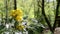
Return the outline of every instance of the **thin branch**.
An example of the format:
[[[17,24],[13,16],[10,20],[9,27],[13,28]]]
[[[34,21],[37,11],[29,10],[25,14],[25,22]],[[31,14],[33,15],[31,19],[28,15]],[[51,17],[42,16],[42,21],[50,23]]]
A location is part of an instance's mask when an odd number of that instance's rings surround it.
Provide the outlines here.
[[[14,0],[14,10],[18,9],[17,8],[17,4],[16,0]]]
[[[5,0],[5,4],[6,12],[6,22],[4,23],[8,23],[8,4],[7,6],[8,2],[9,1]]]

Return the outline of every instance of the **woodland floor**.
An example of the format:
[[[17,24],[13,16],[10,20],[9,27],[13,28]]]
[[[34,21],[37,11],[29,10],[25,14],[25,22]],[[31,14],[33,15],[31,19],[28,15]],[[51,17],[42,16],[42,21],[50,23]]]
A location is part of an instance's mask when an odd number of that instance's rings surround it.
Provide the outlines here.
[[[58,28],[55,28],[54,34],[60,34],[60,27],[56,27]],[[52,34],[50,30],[44,30],[44,32],[43,30],[44,34]]]

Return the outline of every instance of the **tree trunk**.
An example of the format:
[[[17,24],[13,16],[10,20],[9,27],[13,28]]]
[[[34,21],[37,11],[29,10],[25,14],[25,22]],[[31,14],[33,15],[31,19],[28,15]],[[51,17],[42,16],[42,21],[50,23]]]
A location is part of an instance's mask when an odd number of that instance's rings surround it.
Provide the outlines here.
[[[53,25],[53,30],[55,30],[57,22],[56,21],[56,20],[58,16],[59,10],[58,11],[59,7],[60,0],[57,0],[57,4],[56,11],[55,21]]]
[[[42,13],[45,19],[47,24],[48,24],[49,27],[51,32],[53,32],[52,27],[48,19],[45,14],[44,5],[44,0],[42,0]]]

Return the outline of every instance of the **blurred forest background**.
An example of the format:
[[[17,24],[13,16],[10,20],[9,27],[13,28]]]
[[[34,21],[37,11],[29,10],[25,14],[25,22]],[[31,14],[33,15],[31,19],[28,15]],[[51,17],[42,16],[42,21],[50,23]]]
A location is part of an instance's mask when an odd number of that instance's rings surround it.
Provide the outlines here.
[[[17,3],[17,9],[21,9],[23,11],[23,18],[25,19],[25,21],[29,22],[27,23],[29,26],[34,27],[29,29],[31,29],[31,31],[33,31],[33,33],[32,32],[30,32],[31,34],[40,34],[41,33],[42,34],[41,32],[44,31],[44,33],[46,33],[46,34],[51,34],[51,32],[53,33],[54,32],[55,27],[57,27],[57,26],[55,26],[57,24],[59,25],[58,23],[56,23],[57,16],[60,16],[60,10],[59,10],[60,8],[59,5],[60,5],[60,0],[16,0]],[[4,18],[6,18],[6,12],[8,17],[9,18],[9,14],[11,10],[14,10],[14,0],[0,0],[0,21],[2,23],[6,22],[4,21]],[[46,30],[48,30],[48,32],[46,33]],[[6,4],[6,1],[7,1],[7,4]],[[1,30],[2,28],[0,28]],[[6,7],[6,6],[8,6]],[[59,18],[58,19],[59,19]],[[9,20],[9,19],[8,19]],[[9,22],[9,21],[8,21]],[[30,31],[30,30],[29,31]],[[1,32],[1,31],[0,31]]]

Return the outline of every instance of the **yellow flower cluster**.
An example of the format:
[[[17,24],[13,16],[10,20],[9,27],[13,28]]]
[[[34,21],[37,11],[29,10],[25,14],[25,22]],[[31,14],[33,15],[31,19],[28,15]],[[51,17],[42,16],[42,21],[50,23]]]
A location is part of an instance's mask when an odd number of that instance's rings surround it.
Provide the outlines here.
[[[10,15],[18,21],[21,21],[22,20],[23,14],[22,10],[17,10],[19,9],[15,10],[12,10]]]
[[[26,27],[22,25],[20,25],[15,27],[19,30],[22,30]]]

